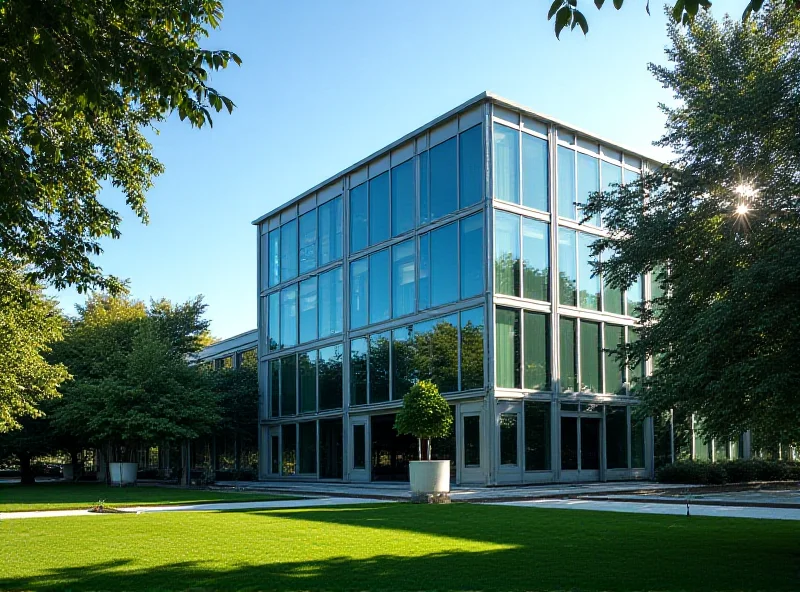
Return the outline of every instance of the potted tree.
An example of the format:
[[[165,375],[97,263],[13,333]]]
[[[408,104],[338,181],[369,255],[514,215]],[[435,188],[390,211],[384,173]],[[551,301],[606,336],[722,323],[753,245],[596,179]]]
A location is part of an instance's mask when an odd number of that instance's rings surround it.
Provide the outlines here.
[[[432,502],[449,501],[450,481],[450,462],[446,460],[431,460],[431,438],[447,437],[452,429],[453,419],[448,404],[435,385],[429,381],[420,381],[412,386],[409,392],[403,399],[403,406],[396,418],[395,428],[399,434],[411,434],[418,439],[419,461],[410,461],[409,466],[412,501],[421,502]],[[425,460],[423,460],[423,440],[425,444]]]

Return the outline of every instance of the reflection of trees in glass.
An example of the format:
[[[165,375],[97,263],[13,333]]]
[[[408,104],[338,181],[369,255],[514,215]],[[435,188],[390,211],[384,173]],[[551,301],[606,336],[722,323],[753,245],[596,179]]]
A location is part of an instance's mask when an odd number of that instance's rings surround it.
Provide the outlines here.
[[[549,268],[542,269],[527,265],[528,261],[523,261],[523,275],[524,297],[530,299],[544,301],[549,301]]]
[[[363,404],[367,404],[367,348],[365,339],[358,339],[351,342],[350,363],[350,391],[351,403],[355,405]]]
[[[475,325],[470,321],[461,328],[461,369],[462,385],[461,390],[467,390],[477,388],[483,388],[484,384],[484,352],[483,337],[484,329],[483,325]]]
[[[319,350],[318,374],[319,390],[319,409],[333,409],[342,407],[343,372],[343,355],[341,345],[337,345]]]
[[[577,283],[574,277],[570,277],[563,272],[559,272],[559,302],[564,305],[575,306],[577,305]]]
[[[393,390],[392,397],[395,399],[400,399],[406,395],[416,379],[416,373],[414,365],[415,357],[415,347],[413,339],[413,331],[411,326],[398,329],[393,332],[392,358],[393,370]]]
[[[370,403],[388,401],[390,397],[389,392],[390,352],[390,332],[377,335],[371,335],[369,343],[369,377]]]
[[[509,252],[500,253],[495,255],[495,289],[496,293],[516,296],[520,296],[520,288],[519,284],[520,258]]]
[[[425,323],[425,330],[419,331],[415,325],[414,341],[415,345],[415,368],[417,380],[429,380],[435,384],[442,393],[458,391],[458,332],[454,318],[432,321],[437,323],[431,327],[429,323]]]
[[[300,412],[312,412],[316,411],[316,351],[312,351],[302,353],[298,355],[298,365],[300,381]]]

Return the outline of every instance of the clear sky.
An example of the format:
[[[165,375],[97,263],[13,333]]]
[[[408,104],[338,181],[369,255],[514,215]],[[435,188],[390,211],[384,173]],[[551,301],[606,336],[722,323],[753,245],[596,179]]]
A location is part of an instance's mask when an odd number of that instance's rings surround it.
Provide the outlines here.
[[[665,17],[655,2],[649,18],[642,2],[628,1],[618,13],[609,1],[601,12],[583,0],[591,31],[586,39],[578,30],[556,39],[546,16],[550,0],[462,0],[350,1],[226,0],[222,28],[204,45],[236,51],[244,62],[214,77],[212,84],[238,104],[232,116],[218,114],[213,129],[196,130],[172,117],[160,126],[161,134],[153,139],[155,154],[167,168],[147,197],[151,223],[143,227],[109,189],[102,200],[123,209],[122,239],[106,242],[99,262],[107,273],[130,279],[133,296],[145,300],[162,297],[180,302],[201,293],[205,298],[213,335],[221,339],[256,327],[256,229],[250,221],[486,89],[529,107],[659,158],[665,155],[650,144],[661,135],[664,118],[656,105],[671,98],[646,69],[649,62],[665,63]],[[55,294],[69,314],[83,297],[70,290]]]

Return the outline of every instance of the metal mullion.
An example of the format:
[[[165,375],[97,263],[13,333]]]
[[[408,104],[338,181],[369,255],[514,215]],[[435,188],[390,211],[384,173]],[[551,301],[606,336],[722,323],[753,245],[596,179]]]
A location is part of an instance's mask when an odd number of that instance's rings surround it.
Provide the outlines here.
[[[523,309],[515,309],[519,319],[519,336],[520,358],[519,367],[518,369],[520,373],[520,389],[525,389],[524,369],[525,365],[524,352],[525,337],[524,320],[525,318]]]
[[[627,467],[630,471],[632,468],[632,448],[631,450],[632,442],[632,418],[631,407],[629,404],[626,408],[626,415],[627,431],[626,435],[627,441]]]
[[[521,118],[520,116],[517,129],[518,157],[519,184],[517,191],[517,199],[516,203],[519,205],[523,205],[523,160],[522,151]]]
[[[581,346],[581,318],[575,318],[575,370],[577,380],[576,389],[577,394],[583,394],[582,372],[581,361],[582,361]]]

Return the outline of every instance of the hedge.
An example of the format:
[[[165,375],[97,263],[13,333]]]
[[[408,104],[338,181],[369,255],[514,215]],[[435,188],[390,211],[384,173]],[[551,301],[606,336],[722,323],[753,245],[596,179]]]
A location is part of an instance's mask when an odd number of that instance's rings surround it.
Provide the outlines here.
[[[659,468],[656,472],[656,480],[661,483],[688,484],[719,485],[729,483],[739,483],[769,481],[800,481],[800,463],[783,461],[772,461],[757,459],[735,460],[712,463],[703,461],[680,461]]]

